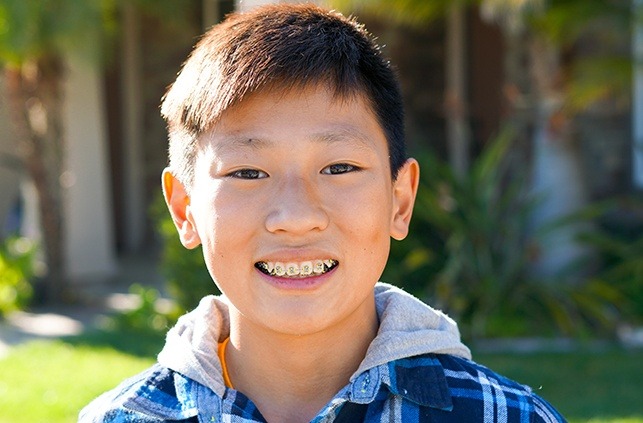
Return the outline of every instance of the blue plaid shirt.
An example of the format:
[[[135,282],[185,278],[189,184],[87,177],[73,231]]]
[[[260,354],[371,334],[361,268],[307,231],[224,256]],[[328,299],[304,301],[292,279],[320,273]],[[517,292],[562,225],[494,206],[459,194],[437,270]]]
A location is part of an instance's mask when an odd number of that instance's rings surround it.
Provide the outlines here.
[[[470,360],[444,354],[428,354],[393,361],[373,368],[361,374],[338,393],[314,419],[315,423],[332,422],[347,401],[368,405],[364,422],[547,422],[564,422],[564,418],[545,401],[526,387],[508,379]],[[243,393],[228,388],[222,398],[205,386],[157,364],[145,372],[125,382],[114,390],[96,399],[81,412],[79,422],[123,422],[156,423],[168,420],[190,422],[227,422],[236,423],[265,421],[257,408]]]

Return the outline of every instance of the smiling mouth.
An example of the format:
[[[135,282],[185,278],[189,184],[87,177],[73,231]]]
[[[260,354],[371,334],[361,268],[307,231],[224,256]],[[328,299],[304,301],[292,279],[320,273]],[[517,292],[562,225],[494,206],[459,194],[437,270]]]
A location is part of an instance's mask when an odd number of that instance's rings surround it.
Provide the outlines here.
[[[336,260],[330,259],[324,260],[304,261],[299,263],[291,262],[270,262],[260,261],[255,263],[255,267],[266,275],[287,278],[303,278],[321,275],[335,268],[340,263]]]

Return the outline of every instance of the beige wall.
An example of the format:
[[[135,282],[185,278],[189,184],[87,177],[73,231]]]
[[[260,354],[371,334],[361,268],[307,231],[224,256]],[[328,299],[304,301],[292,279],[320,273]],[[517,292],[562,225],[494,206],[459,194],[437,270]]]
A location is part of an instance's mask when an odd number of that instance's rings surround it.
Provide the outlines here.
[[[68,62],[69,72],[65,88],[66,101],[64,114],[67,148],[67,166],[63,183],[66,189],[66,207],[65,220],[67,241],[68,267],[72,279],[77,282],[92,282],[112,275],[115,271],[115,261],[113,249],[113,233],[111,213],[111,207],[109,203],[108,162],[104,106],[101,75],[96,66],[83,61],[71,58]]]

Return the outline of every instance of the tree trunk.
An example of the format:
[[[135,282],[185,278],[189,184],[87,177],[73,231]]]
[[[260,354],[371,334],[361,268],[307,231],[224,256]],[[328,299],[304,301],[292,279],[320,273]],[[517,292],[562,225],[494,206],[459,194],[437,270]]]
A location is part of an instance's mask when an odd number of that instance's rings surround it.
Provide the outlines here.
[[[32,179],[38,195],[40,220],[44,255],[47,266],[47,271],[44,282],[44,300],[51,302],[59,302],[71,299],[67,281],[63,222],[61,177],[63,172],[64,150],[62,113],[63,99],[61,87],[64,71],[61,59],[54,56],[47,56],[35,61],[25,63],[18,67],[5,67],[5,80],[11,119],[17,135],[19,153],[29,174]]]
[[[467,173],[469,165],[470,133],[468,122],[468,115],[466,85],[466,30],[465,7],[458,1],[454,1],[450,7],[446,25],[447,36],[446,47],[447,51],[446,68],[446,85],[445,106],[447,118],[447,137],[449,161],[456,175],[463,177]]]

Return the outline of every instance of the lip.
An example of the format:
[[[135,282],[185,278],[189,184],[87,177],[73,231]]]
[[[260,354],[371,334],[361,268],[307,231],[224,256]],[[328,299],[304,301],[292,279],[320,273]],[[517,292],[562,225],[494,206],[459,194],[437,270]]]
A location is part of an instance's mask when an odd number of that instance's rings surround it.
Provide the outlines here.
[[[311,275],[310,277],[300,278],[287,278],[268,275],[255,268],[255,272],[262,277],[264,281],[265,281],[274,287],[282,290],[295,291],[307,291],[316,289],[328,281],[329,279],[335,272],[339,266],[338,266],[321,275]]]
[[[341,265],[341,260],[336,253],[332,253],[328,249],[303,246],[283,246],[265,251],[264,254],[258,255],[253,264],[254,270],[270,285],[281,290],[298,291],[314,290],[323,285],[335,272]],[[254,268],[254,264],[261,261],[266,262],[280,262],[284,263],[293,262],[297,263],[305,261],[313,261],[317,259],[332,259],[338,261],[340,265],[323,274],[319,275],[314,274],[304,278],[286,278],[268,275],[258,269]]]

